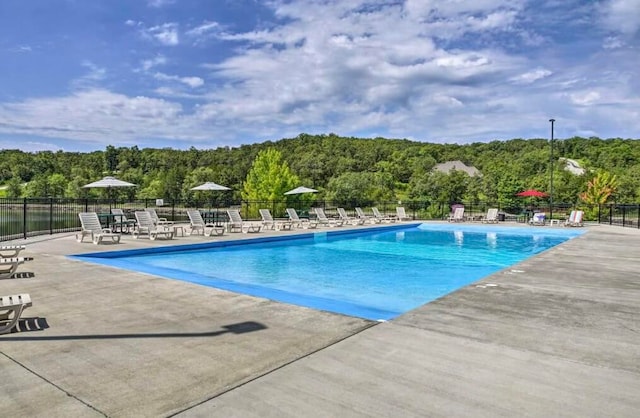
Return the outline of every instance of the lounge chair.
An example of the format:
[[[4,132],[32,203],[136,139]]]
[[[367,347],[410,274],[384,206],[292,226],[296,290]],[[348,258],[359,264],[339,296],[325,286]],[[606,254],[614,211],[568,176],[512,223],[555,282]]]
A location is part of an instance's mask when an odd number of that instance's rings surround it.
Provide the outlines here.
[[[529,224],[535,226],[544,226],[546,222],[546,214],[542,212],[535,212],[529,222]]]
[[[276,230],[291,230],[293,225],[292,221],[288,220],[275,220],[272,216],[269,209],[258,209],[262,219],[262,227],[267,229]]]
[[[155,224],[150,213],[147,211],[136,211],[135,215],[137,222],[136,228],[133,232],[134,238],[138,239],[142,235],[148,235],[150,240],[155,240],[158,238],[172,239],[174,235],[173,231],[168,229],[169,225],[165,226]]]
[[[371,207],[374,218],[382,222],[388,223],[392,223],[396,221],[395,217],[388,216],[384,215],[381,214],[377,207]]]
[[[581,210],[572,210],[569,217],[565,222],[565,226],[578,227],[584,226],[583,225],[583,220],[584,212]]]
[[[290,220],[293,226],[300,228],[309,229],[313,229],[317,228],[318,224],[317,220],[301,219],[297,212],[294,208],[287,208],[286,210]]]
[[[200,211],[196,210],[187,210],[187,214],[190,220],[190,231],[188,235],[197,234],[201,231],[202,235],[206,236],[210,236],[214,235],[219,236],[224,234],[224,227],[216,225],[212,223],[206,223],[201,215]]]
[[[482,220],[482,223],[498,223],[498,209],[496,208],[489,208],[486,215]]]
[[[81,231],[75,235],[78,242],[83,242],[84,237],[88,235],[91,237],[92,242],[96,245],[100,243],[106,238],[110,238],[113,243],[119,243],[120,241],[121,235],[113,232],[112,228],[103,228],[96,212],[80,212],[79,216],[81,224]]]
[[[12,258],[18,256],[19,253],[27,247],[24,245],[9,245],[7,246],[0,246],[0,258]]]
[[[454,211],[450,216],[448,220],[450,222],[464,222],[464,207],[456,207]]]
[[[149,213],[154,224],[157,225],[171,225],[175,222],[172,221],[168,221],[166,218],[162,218],[158,217],[157,213],[155,208],[146,208],[145,211]]]
[[[134,219],[128,219],[125,214],[123,210],[119,208],[112,208],[111,213],[114,217],[114,221],[113,226],[114,232],[117,227],[120,227],[120,232],[124,232],[128,233],[135,228],[136,222]]]
[[[27,261],[34,260],[30,257],[16,257],[14,258],[0,258],[0,279],[12,278],[10,277],[16,272],[18,267],[22,264]]]
[[[314,208],[315,211],[319,225],[322,226],[339,227],[343,226],[344,222],[340,219],[329,219],[326,215],[323,208]]]
[[[0,296],[0,334],[9,333],[17,323],[25,309],[32,306],[31,298],[29,294],[18,294],[16,295]]]
[[[363,225],[365,221],[362,218],[356,217],[357,218],[351,217],[347,214],[345,209],[341,207],[340,206],[337,210],[340,218],[343,222],[343,223],[347,223],[353,225]]]
[[[228,228],[229,232],[257,233],[261,231],[261,225],[259,225],[248,222],[243,221],[239,211],[236,209],[228,209],[227,213],[229,220]]]
[[[362,208],[358,207],[355,208],[355,209],[357,216],[365,222],[368,222],[372,224],[376,223],[380,223],[381,221],[380,219],[370,216],[369,216],[364,212]]]
[[[396,216],[397,220],[402,221],[409,220],[413,219],[407,215],[404,207],[396,207]]]

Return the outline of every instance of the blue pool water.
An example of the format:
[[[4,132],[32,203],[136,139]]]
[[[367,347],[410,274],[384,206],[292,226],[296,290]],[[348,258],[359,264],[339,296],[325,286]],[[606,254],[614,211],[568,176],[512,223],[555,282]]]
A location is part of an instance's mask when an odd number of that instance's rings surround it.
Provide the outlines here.
[[[423,224],[418,226],[377,229],[371,232],[317,232],[295,237],[264,238],[255,243],[215,242],[185,246],[180,246],[181,252],[159,247],[160,253],[138,250],[89,254],[75,257],[86,260],[265,298],[374,320],[390,319],[581,234],[584,230],[576,229],[523,228],[490,226],[439,224]]]

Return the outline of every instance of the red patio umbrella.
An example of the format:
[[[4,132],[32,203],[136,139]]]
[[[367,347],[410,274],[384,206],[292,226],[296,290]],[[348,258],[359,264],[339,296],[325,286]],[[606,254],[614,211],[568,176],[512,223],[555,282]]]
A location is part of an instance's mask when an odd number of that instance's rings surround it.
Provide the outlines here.
[[[534,189],[530,189],[516,194],[516,196],[525,197],[548,197],[548,194]]]

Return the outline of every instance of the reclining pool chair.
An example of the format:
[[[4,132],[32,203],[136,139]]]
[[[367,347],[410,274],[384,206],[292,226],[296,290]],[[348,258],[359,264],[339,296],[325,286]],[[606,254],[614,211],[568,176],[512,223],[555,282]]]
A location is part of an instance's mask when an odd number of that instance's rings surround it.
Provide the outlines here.
[[[565,222],[565,226],[578,227],[584,226],[583,225],[583,220],[584,212],[581,210],[572,210],[569,217]]]
[[[489,208],[486,215],[482,220],[483,223],[498,223],[498,209],[496,208]]]
[[[372,211],[375,218],[381,222],[389,223],[393,223],[396,221],[395,217],[388,216],[384,215],[381,214],[377,207],[371,207]]]
[[[0,334],[8,333],[18,322],[24,310],[32,305],[31,299],[29,294],[18,294],[16,295],[0,296]]]
[[[329,219],[326,215],[323,208],[316,207],[315,211],[319,225],[322,226],[339,227],[343,226],[344,222],[342,219]]]
[[[0,279],[11,278],[17,270],[20,265],[27,261],[34,260],[30,257],[16,257],[14,258],[0,258]]]
[[[293,226],[300,228],[309,229],[313,229],[317,228],[318,224],[317,220],[301,219],[297,212],[294,208],[287,208],[286,210],[290,220]]]
[[[147,211],[136,211],[135,215],[137,222],[137,226],[133,233],[134,238],[138,239],[142,235],[148,235],[150,240],[154,240],[160,237],[161,238],[172,239],[174,234],[172,230],[166,229],[170,225],[164,226],[156,225],[153,220],[151,214]]]
[[[353,218],[355,217],[351,217],[347,214],[345,209],[341,207],[340,206],[337,210],[340,218],[343,222],[343,223],[347,223],[353,225],[363,225],[365,221],[365,220],[359,217]]]
[[[152,220],[155,225],[171,225],[175,222],[169,221],[165,218],[160,218],[157,213],[155,208],[146,208],[145,211],[148,212],[151,217]]]
[[[187,214],[190,220],[190,235],[197,234],[201,231],[204,236],[210,236],[214,235],[219,236],[224,234],[224,227],[216,225],[212,223],[206,223],[203,218],[199,210],[187,210]]]
[[[97,245],[102,242],[103,239],[110,238],[113,243],[119,243],[120,241],[121,235],[113,232],[110,228],[103,228],[96,212],[80,212],[79,216],[81,224],[81,231],[75,235],[78,242],[83,242],[84,236],[89,235],[93,243]]]
[[[449,217],[448,221],[451,222],[464,222],[464,212],[465,208],[463,207],[456,207],[454,210],[453,214]]]
[[[26,248],[26,246],[24,245],[8,245],[6,246],[0,246],[0,258],[10,258],[17,257],[20,252]]]
[[[404,207],[399,206],[397,207],[396,208],[396,217],[398,221],[400,221],[411,220],[412,218],[407,215]]]
[[[357,216],[365,222],[369,222],[370,224],[379,223],[381,222],[381,220],[375,217],[370,216],[365,213],[362,208],[358,207],[355,208],[355,209]]]
[[[275,220],[272,216],[269,209],[258,209],[262,219],[262,227],[267,229],[276,230],[291,230],[292,228],[293,222],[289,220]]]
[[[243,221],[239,211],[236,209],[228,209],[227,213],[229,220],[228,228],[230,232],[256,233],[261,231],[261,225],[255,224],[248,222]]]

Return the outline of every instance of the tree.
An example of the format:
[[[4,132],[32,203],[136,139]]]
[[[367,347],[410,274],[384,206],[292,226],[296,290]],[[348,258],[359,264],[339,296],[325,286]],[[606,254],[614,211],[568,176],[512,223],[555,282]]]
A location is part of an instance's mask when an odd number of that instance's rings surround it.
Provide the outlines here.
[[[612,195],[616,192],[618,185],[618,181],[616,176],[607,172],[602,171],[597,173],[595,177],[587,183],[587,190],[580,194],[580,199],[588,204],[593,205],[605,204]]]
[[[244,181],[241,195],[243,200],[252,201],[274,201],[283,200],[285,192],[299,185],[299,178],[290,169],[286,162],[282,161],[282,156],[280,152],[273,148],[268,148],[258,153]]]

